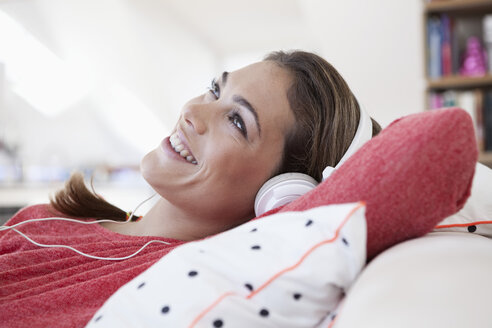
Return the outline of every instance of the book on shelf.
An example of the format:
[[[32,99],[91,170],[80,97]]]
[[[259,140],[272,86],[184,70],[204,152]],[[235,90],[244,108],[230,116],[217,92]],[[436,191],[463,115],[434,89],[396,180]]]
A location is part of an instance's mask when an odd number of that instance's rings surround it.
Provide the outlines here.
[[[459,107],[467,111],[470,115],[474,124],[478,147],[479,151],[492,151],[492,89],[487,90],[478,89],[462,91],[454,90],[449,90],[441,92],[431,92],[428,99],[431,110],[432,109],[448,107]]]
[[[440,44],[441,50],[441,74],[444,76],[448,76],[453,74],[452,59],[452,53],[451,30],[451,26],[452,22],[448,15],[444,14],[441,17],[441,46]]]
[[[489,73],[492,69],[492,14],[491,14],[484,16],[483,23],[483,37],[485,45],[488,61]]]
[[[488,63],[487,58],[492,58],[492,15],[483,15],[475,17],[457,17],[444,14],[433,14],[427,17],[427,28],[426,32],[428,76],[431,79],[437,79],[448,76],[454,75],[471,74],[461,72],[467,49],[467,44],[470,38],[474,37],[478,38],[480,46],[484,53],[485,70],[482,75],[492,70],[492,66]],[[478,75],[475,71],[473,75],[477,76]]]
[[[484,133],[485,151],[492,151],[492,91],[489,91],[484,94],[483,103],[483,121]]]
[[[441,21],[437,16],[433,16],[428,19],[428,26],[427,30],[428,34],[428,71],[429,77],[434,79],[442,76],[441,71]]]

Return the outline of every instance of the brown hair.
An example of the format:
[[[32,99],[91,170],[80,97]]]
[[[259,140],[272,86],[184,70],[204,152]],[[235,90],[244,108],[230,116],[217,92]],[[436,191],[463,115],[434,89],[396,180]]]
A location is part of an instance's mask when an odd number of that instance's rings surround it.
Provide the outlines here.
[[[284,158],[277,174],[288,172],[298,172],[307,174],[320,181],[322,177],[322,171],[328,165],[334,167],[340,160],[350,145],[352,140],[356,133],[360,115],[360,111],[358,102],[345,81],[335,68],[318,55],[302,51],[294,51],[290,52],[276,51],[266,56],[264,60],[274,62],[291,73],[293,78],[293,82],[287,93],[289,104],[296,118],[296,128],[288,135],[284,151]],[[381,131],[381,126],[371,118],[373,126],[373,137]]]
[[[288,101],[296,119],[296,126],[287,137],[282,163],[275,174],[287,172],[298,172],[308,174],[320,182],[323,170],[327,165],[335,166],[348,148],[356,132],[359,120],[359,105],[355,97],[342,77],[326,60],[312,53],[300,51],[285,52],[279,51],[268,54],[264,60],[274,62],[291,73],[294,80],[287,92]],[[82,174],[78,173],[72,175],[66,184],[65,188],[57,192],[54,198],[49,200],[54,209],[66,215],[82,218],[102,218],[122,221],[126,219],[126,212],[111,204],[85,186]],[[373,136],[379,133],[382,127],[373,119]]]
[[[69,216],[81,218],[89,218],[108,219],[118,221],[122,221],[126,220],[126,212],[108,202],[95,192],[93,188],[89,191],[84,182],[84,177],[82,173],[76,172],[71,175],[69,179],[65,184],[65,187],[57,192],[54,197],[50,197],[50,204],[55,210]]]

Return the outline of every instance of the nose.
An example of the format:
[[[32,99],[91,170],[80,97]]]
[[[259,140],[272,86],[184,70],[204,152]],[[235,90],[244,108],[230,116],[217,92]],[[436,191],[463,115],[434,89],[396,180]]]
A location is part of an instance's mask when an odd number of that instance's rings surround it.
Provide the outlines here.
[[[205,107],[208,105],[204,104],[190,103],[186,104],[182,111],[182,115],[185,122],[188,126],[192,128],[198,134],[204,134],[207,130],[207,123],[209,119],[209,110]]]

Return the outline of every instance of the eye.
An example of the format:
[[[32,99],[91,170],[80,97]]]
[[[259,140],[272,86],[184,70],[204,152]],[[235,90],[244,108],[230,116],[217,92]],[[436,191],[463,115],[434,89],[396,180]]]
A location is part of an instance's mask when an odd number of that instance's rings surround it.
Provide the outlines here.
[[[220,96],[220,88],[215,78],[211,81],[211,84],[208,88],[209,91],[217,100]]]
[[[234,127],[237,128],[244,137],[247,138],[247,131],[246,126],[243,119],[240,114],[236,111],[233,111],[229,116],[229,120]]]

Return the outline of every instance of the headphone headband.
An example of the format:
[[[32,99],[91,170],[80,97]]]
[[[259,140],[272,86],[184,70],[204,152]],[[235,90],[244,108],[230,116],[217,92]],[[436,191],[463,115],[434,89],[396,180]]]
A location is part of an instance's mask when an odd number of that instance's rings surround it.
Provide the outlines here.
[[[345,153],[340,160],[336,165],[335,168],[328,166],[323,170],[323,181],[331,175],[335,169],[339,168],[342,164],[360,148],[368,141],[372,138],[372,131],[373,127],[371,118],[364,109],[360,106],[360,117],[356,133],[350,145]]]

